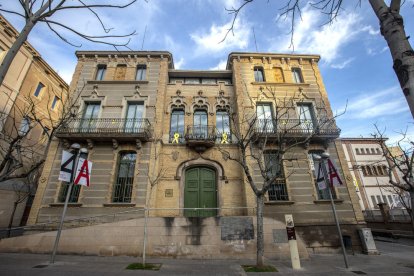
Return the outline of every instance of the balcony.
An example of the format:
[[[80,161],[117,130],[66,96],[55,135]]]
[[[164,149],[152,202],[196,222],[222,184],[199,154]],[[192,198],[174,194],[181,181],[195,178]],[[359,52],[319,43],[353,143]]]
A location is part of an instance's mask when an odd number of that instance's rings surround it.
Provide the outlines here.
[[[138,139],[144,142],[148,141],[151,137],[151,125],[147,119],[106,118],[90,119],[84,119],[76,118],[63,125],[57,130],[56,137],[60,138],[64,138],[72,140],[92,139],[98,141],[110,141],[114,139],[121,141],[134,141]]]
[[[256,137],[261,138],[275,139],[280,138],[309,138],[313,140],[335,139],[339,137],[340,133],[340,129],[336,125],[334,120],[321,119],[312,121],[313,120],[285,119],[258,119],[254,131]]]
[[[215,143],[217,138],[216,126],[203,126],[197,125],[195,126],[188,126],[187,129],[185,136],[185,140],[186,140],[188,146],[195,149],[196,151],[200,152],[204,151],[208,148],[212,147]]]

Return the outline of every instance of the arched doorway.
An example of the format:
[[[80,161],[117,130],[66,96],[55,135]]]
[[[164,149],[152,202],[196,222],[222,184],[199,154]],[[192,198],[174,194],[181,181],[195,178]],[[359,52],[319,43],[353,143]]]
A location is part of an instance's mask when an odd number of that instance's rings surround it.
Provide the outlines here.
[[[184,208],[217,208],[217,192],[216,173],[213,169],[206,167],[193,167],[186,170],[185,175],[184,202]],[[189,217],[209,217],[217,215],[217,210],[213,209],[208,210],[184,210],[184,216]]]

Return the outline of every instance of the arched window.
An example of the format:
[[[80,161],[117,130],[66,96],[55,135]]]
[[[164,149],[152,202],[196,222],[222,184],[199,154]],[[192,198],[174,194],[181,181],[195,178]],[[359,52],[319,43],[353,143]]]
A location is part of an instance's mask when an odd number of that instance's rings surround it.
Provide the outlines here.
[[[119,155],[119,159],[118,163],[116,180],[114,185],[113,196],[113,202],[122,202],[127,203],[131,202],[132,190],[133,186],[135,166],[136,160],[136,152],[121,152]]]
[[[194,111],[193,122],[193,135],[200,138],[207,138],[208,130],[208,118],[207,111],[202,109],[199,109]]]
[[[216,120],[217,138],[217,142],[220,143],[229,143],[231,140],[230,123],[230,119],[229,114],[227,110],[217,110],[216,115]]]
[[[184,141],[184,116],[185,114],[183,109],[174,109],[171,113],[170,130],[170,142],[173,143],[183,143]]]

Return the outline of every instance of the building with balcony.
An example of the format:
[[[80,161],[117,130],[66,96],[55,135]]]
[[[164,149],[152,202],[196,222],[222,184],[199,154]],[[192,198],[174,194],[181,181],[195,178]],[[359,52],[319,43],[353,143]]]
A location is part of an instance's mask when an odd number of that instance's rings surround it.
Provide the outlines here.
[[[389,182],[389,165],[387,161],[382,147],[386,147],[385,143],[387,138],[382,139],[372,138],[340,138],[344,150],[349,169],[353,179],[361,208],[364,211],[379,209],[379,204],[387,204],[390,209],[404,209],[404,204],[401,203],[402,199],[409,203],[409,195],[390,185]],[[392,180],[398,183],[403,183],[402,174],[398,169],[392,168],[391,174]],[[389,148],[390,153],[394,156],[402,156],[402,152],[398,147]]]
[[[315,55],[296,55],[265,53],[231,53],[228,58],[226,70],[174,70],[173,56],[168,52],[127,51],[123,52],[80,51],[71,89],[83,89],[74,119],[60,129],[50,152],[30,217],[31,224],[59,219],[68,184],[58,181],[62,151],[76,141],[88,149],[88,159],[93,162],[90,187],[76,186],[71,195],[67,218],[108,214],[125,210],[150,208],[150,216],[165,218],[165,227],[172,227],[171,218],[216,218],[215,228],[225,224],[221,218],[232,218],[235,222],[225,226],[231,229],[239,225],[244,218],[252,218],[255,214],[256,200],[240,165],[231,158],[239,158],[240,150],[238,140],[248,133],[252,149],[263,149],[262,160],[266,166],[266,172],[276,177],[265,197],[265,217],[269,220],[268,249],[277,250],[276,231],[272,232],[272,225],[284,225],[284,214],[293,214],[298,235],[309,250],[320,250],[338,247],[339,243],[327,190],[319,190],[315,180],[314,154],[328,152],[340,171],[344,184],[333,192],[344,235],[351,239],[354,246],[358,249],[357,229],[365,224],[341,145],[337,140],[340,130],[336,125],[317,64],[320,57]],[[254,160],[249,157],[247,162],[257,183],[263,183],[263,175]],[[194,239],[194,233],[184,242],[169,241],[174,244],[199,246],[203,239]],[[202,220],[190,221],[186,229],[201,231]],[[204,254],[214,254],[216,247],[210,247]],[[230,239],[244,235],[236,231]],[[150,248],[153,252],[161,245]],[[135,215],[143,216],[143,212]]]

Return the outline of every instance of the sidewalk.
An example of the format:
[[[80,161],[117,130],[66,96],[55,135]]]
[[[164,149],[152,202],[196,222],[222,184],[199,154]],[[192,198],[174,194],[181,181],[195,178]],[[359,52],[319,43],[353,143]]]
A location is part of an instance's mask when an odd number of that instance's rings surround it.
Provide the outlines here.
[[[241,268],[240,264],[254,264],[254,260],[199,260],[177,259],[149,259],[148,262],[155,263],[161,263],[163,267],[158,271],[132,270],[124,270],[128,264],[141,261],[139,258],[120,256],[122,257],[105,257],[89,256],[57,255],[55,264],[49,264],[50,255],[0,253],[0,275],[74,275],[78,276],[89,275],[170,275],[256,275],[374,275],[414,275],[414,244],[377,241],[377,246],[382,255],[370,256],[360,254],[348,255],[350,265],[350,269],[345,269],[342,255],[338,254],[319,255],[313,254],[309,260],[302,260],[302,269],[296,271],[291,268],[290,261],[267,260],[266,263],[274,265],[280,271],[276,273],[245,273]],[[39,265],[44,267],[34,268]]]

